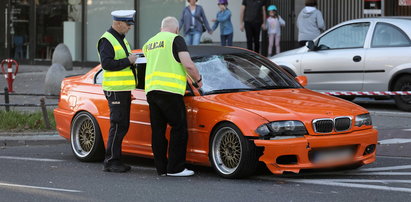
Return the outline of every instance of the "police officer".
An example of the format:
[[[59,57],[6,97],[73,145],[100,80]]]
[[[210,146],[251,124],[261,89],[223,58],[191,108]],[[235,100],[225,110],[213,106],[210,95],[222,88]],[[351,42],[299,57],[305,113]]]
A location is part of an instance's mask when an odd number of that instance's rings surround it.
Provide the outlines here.
[[[97,46],[103,71],[103,81],[102,85],[110,110],[110,127],[103,170],[109,172],[125,172],[129,171],[131,167],[121,162],[121,148],[123,139],[127,132],[129,127],[129,123],[131,99],[131,90],[136,89],[136,72],[133,66],[138,56],[131,54],[130,46],[125,37],[125,35],[131,28],[134,23],[134,16],[136,11],[132,10],[118,10],[112,12],[113,22],[111,27],[103,34],[98,42]]]
[[[167,17],[162,20],[161,27],[161,31],[150,39],[142,48],[147,60],[145,83],[145,91],[147,94],[147,100],[149,104],[152,135],[152,147],[154,155],[154,160],[157,172],[161,176],[189,176],[194,174],[194,172],[185,168],[186,151],[188,135],[185,104],[183,98],[186,88],[186,77],[187,73],[192,78],[199,88],[202,86],[201,77],[188,52],[186,44],[183,38],[178,35],[179,23],[175,17]],[[165,136],[167,124],[171,125],[170,142],[169,147]],[[168,160],[167,157],[167,146],[168,148]]]

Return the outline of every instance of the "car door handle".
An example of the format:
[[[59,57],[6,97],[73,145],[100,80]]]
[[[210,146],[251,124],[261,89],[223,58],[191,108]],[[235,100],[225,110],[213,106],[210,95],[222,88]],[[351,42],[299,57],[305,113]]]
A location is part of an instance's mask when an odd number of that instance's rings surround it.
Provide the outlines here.
[[[353,59],[354,62],[360,62],[362,58],[360,57],[362,56],[354,56]]]

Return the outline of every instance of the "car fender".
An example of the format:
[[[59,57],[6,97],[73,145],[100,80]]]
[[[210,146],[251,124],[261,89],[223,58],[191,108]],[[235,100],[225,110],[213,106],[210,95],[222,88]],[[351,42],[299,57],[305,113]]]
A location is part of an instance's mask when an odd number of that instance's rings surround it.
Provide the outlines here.
[[[411,75],[411,63],[405,63],[407,64],[402,64],[392,69],[389,73],[390,76],[388,77],[390,78],[388,84],[388,90],[393,90],[393,86],[394,86],[396,80],[400,77],[404,75]]]
[[[220,123],[225,122],[230,122],[237,126],[240,129],[244,136],[258,136],[258,134],[254,131],[262,124],[268,123],[268,120],[261,116],[247,110],[225,104],[221,103],[213,102],[208,100],[203,104],[207,103],[207,107],[199,105],[201,115],[199,120],[197,124],[204,125],[207,131],[213,131]],[[252,119],[254,121],[248,121]],[[207,122],[209,124],[203,124]]]
[[[297,76],[301,75],[301,73],[297,67],[293,64],[288,62],[282,61],[278,61],[272,60],[273,62],[282,68],[293,76]]]
[[[74,107],[73,108],[73,112],[74,110],[76,115],[77,114],[82,111],[84,111],[88,112],[94,116],[95,117],[100,113],[97,107],[93,102],[88,99],[85,99],[81,101],[81,104],[77,105]]]

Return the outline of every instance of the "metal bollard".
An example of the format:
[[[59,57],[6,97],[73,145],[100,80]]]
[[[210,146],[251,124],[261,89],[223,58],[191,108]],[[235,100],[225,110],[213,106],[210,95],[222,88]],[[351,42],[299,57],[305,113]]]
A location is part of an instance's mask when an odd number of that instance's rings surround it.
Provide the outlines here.
[[[13,87],[12,85],[18,72],[18,66],[19,68],[18,62],[12,59],[5,59],[1,62],[1,66],[2,72],[4,75],[7,81],[8,87],[8,92],[13,92]],[[7,74],[3,64],[7,63],[8,67],[7,68]],[[13,69],[12,67],[14,63],[16,66],[15,71],[13,74]]]
[[[47,129],[50,129],[51,127],[47,112],[47,109],[45,105],[45,101],[44,98],[41,98],[40,101],[40,106],[42,110],[44,122],[45,122],[45,125]]]
[[[8,106],[9,102],[9,92],[7,87],[5,87],[4,90],[4,100],[6,105],[5,108],[7,112],[10,111],[10,106]]]

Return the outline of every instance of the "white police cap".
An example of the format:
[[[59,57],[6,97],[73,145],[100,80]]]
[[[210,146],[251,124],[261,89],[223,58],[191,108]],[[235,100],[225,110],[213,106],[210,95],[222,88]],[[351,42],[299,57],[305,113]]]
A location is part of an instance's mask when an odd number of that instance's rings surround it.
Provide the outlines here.
[[[134,16],[136,12],[135,10],[115,10],[117,11],[112,11],[111,14],[113,16],[113,20],[118,21],[123,21],[130,25],[134,25]]]

